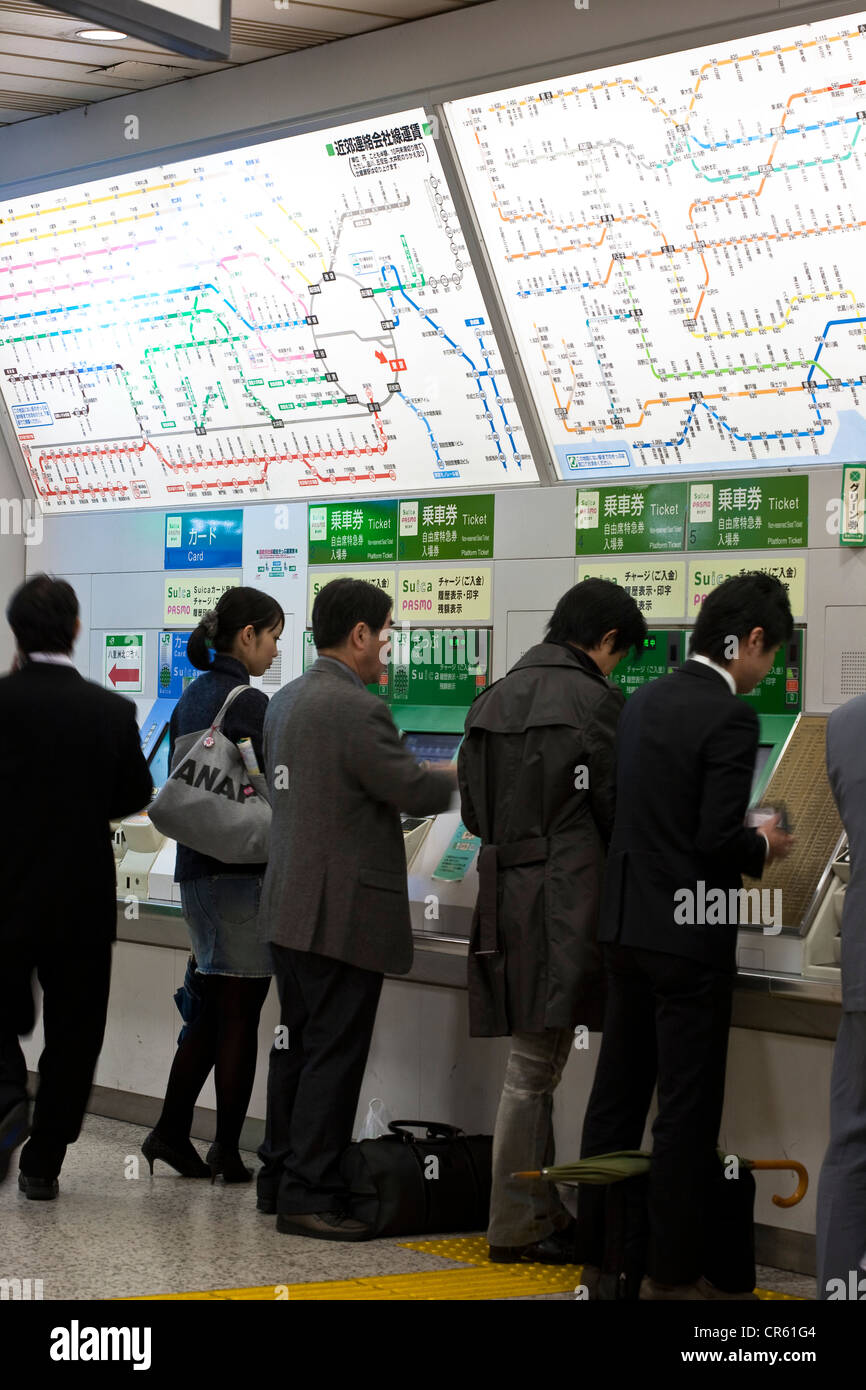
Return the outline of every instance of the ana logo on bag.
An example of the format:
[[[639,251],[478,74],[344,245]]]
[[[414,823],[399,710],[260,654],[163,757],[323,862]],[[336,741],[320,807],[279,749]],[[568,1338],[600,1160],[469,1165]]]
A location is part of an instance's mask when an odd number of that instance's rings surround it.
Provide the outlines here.
[[[197,766],[193,758],[188,758],[173,775],[176,779],[186,781],[190,787],[203,787],[205,791],[212,792],[216,795],[222,795],[241,804],[252,804],[249,798],[256,798],[255,789],[248,784],[236,784],[229,775],[223,775],[222,780],[217,783],[216,779],[220,776],[221,768],[202,766],[196,775]]]

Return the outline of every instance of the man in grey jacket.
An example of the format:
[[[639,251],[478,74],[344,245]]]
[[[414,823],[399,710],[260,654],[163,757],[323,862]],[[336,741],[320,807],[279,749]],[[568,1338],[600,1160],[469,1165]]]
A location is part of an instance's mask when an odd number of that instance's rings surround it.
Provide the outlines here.
[[[829,781],[849,840],[850,875],[845,894],[841,931],[842,1016],[835,1048],[831,1083],[830,1142],[821,1171],[817,1203],[817,1293],[819,1299],[866,1298],[866,695],[860,695],[835,710],[828,722],[826,746]]]
[[[260,926],[272,947],[283,1025],[270,1054],[265,1141],[258,1153],[264,1165],[258,1177],[258,1210],[277,1213],[277,1231],[331,1240],[362,1240],[369,1231],[347,1213],[350,1196],[340,1176],[340,1156],[349,1143],[384,974],[407,973],[413,960],[405,852],[399,812],[422,816],[446,809],[456,788],[456,775],[421,768],[402,745],[387,706],[365,688],[383,672],[382,647],[389,639],[391,599],[366,581],[343,578],[327,583],[315,600],[311,621],[319,659],[306,673],[273,696],[264,722],[264,752],[273,809],[270,855],[261,899]]]

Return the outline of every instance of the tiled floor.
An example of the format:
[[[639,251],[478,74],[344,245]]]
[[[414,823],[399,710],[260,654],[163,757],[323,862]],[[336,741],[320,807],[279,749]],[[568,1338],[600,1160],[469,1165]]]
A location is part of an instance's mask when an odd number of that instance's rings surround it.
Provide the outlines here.
[[[89,1115],[80,1141],[70,1149],[61,1176],[61,1196],[54,1202],[29,1202],[17,1190],[15,1159],[0,1196],[0,1221],[3,1233],[0,1278],[41,1279],[44,1299],[108,1299],[198,1291],[260,1288],[461,1269],[460,1261],[411,1247],[401,1240],[382,1240],[357,1244],[320,1242],[277,1234],[274,1219],[255,1212],[255,1185],[228,1186],[181,1178],[159,1163],[152,1179],[138,1148],[146,1132],[139,1127]],[[802,1298],[814,1298],[814,1279],[761,1268],[758,1286]],[[574,1291],[527,1293],[523,1288],[512,1297],[574,1298]],[[490,1293],[493,1298],[510,1297],[499,1289]],[[203,1156],[208,1146],[196,1145]]]

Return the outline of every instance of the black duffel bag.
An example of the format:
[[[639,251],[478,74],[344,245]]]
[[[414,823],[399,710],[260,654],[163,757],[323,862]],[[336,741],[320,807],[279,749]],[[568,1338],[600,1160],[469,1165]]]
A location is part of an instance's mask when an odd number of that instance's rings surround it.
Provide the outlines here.
[[[351,1216],[367,1225],[374,1236],[424,1235],[487,1230],[491,1188],[492,1136],[469,1136],[454,1126],[435,1122],[399,1120],[389,1123],[390,1135],[349,1144],[342,1159],[342,1174],[352,1193]],[[418,1139],[410,1130],[426,1129],[426,1136]]]

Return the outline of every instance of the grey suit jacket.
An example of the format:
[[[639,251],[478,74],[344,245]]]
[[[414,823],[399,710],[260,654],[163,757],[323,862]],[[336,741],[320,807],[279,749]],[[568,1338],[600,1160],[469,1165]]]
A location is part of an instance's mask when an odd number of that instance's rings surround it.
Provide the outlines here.
[[[399,811],[425,816],[446,809],[457,786],[445,773],[422,770],[402,745],[387,706],[358,682],[349,668],[329,658],[320,658],[306,673],[277,692],[270,701],[264,724],[265,761],[273,808],[269,858],[262,891],[260,923],[267,939],[281,946],[317,953],[369,970],[396,973],[409,971],[413,957],[405,854]]]
[[[851,699],[832,713],[827,726],[827,768],[832,791],[849,840],[851,867],[850,878],[846,889],[842,920],[842,954],[841,958],[843,1009],[851,1012],[866,1010],[866,694]]]

